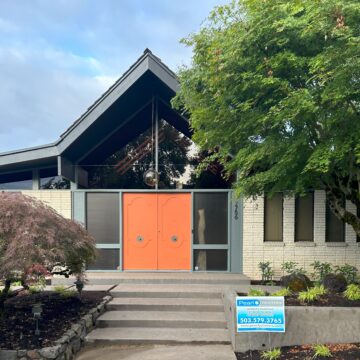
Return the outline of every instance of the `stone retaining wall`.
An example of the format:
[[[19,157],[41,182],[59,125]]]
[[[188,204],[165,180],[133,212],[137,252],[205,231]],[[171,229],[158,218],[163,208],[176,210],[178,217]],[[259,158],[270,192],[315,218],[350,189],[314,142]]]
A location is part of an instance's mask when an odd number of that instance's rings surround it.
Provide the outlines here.
[[[55,360],[71,360],[80,349],[84,342],[87,334],[94,329],[97,318],[105,312],[106,304],[113,298],[110,296],[105,296],[102,301],[98,306],[93,308],[75,324],[71,328],[65,332],[61,338],[55,341],[53,346],[34,350],[0,350],[0,360],[46,360],[50,359]]]
[[[360,307],[326,307],[304,306],[289,306],[285,308],[285,319],[286,333],[237,333],[236,324],[236,309],[235,305],[236,291],[233,289],[227,289],[223,295],[224,306],[232,343],[235,352],[245,352],[249,350],[264,350],[275,347],[311,344],[340,343],[355,343],[359,342],[360,336]]]

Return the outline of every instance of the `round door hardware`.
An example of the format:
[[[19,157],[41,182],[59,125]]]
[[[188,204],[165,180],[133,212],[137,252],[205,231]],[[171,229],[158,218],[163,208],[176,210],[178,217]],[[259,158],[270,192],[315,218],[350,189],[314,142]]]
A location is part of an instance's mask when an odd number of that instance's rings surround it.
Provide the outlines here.
[[[178,237],[175,235],[174,234],[171,238],[172,243],[173,242],[177,242],[178,241]]]
[[[136,241],[139,242],[143,242],[144,238],[143,237],[139,235],[138,237],[137,235]]]

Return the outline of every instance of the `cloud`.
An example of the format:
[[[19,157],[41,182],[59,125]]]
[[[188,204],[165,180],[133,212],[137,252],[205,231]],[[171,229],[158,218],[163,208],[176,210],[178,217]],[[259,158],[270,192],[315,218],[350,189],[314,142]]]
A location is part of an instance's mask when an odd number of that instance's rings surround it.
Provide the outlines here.
[[[214,5],[228,0],[185,0],[179,1],[157,0],[106,0],[102,1],[92,0],[34,0],[30,2],[26,0],[0,2],[0,14],[7,14],[6,19],[0,16],[0,151],[4,151],[52,142],[108,88],[141,54],[146,47],[150,49],[174,70],[182,63],[188,63],[192,52],[179,43],[179,39],[198,29],[200,25]]]

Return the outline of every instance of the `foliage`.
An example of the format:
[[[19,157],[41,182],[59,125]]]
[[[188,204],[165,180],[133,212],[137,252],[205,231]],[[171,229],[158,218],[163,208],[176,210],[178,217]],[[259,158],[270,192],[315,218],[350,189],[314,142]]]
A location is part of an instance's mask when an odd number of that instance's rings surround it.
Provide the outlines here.
[[[263,283],[267,282],[272,281],[272,280],[274,273],[269,261],[267,262],[259,262],[258,267],[260,269],[261,273],[261,280]]]
[[[54,287],[54,291],[64,298],[68,298],[77,296],[77,291],[70,288],[66,288],[65,286],[61,285]]]
[[[312,347],[314,352],[314,354],[313,358],[326,357],[332,357],[332,355],[329,348],[326,345],[322,344],[317,344]]]
[[[279,296],[283,297],[290,296],[292,295],[292,291],[288,288],[283,288],[279,290],[278,291],[273,293],[272,296]]]
[[[306,273],[305,269],[298,267],[298,263],[291,261],[287,261],[289,262],[284,262],[281,267],[283,271],[290,275],[293,274],[300,274],[305,275]]]
[[[288,1],[238,0],[228,5],[216,7],[200,30],[182,41],[193,50],[192,65],[182,67],[179,72],[180,90],[173,101],[173,106],[190,115],[191,126],[194,130],[194,141],[203,149],[212,149],[220,145],[218,158],[230,174],[238,170],[237,193],[248,197],[283,192],[287,195],[304,195],[310,189],[325,189],[331,210],[336,216],[351,225],[360,236],[360,219],[354,211],[344,208],[344,197],[360,208],[359,186],[360,182],[360,94],[359,90],[360,72],[360,2],[356,0],[329,0],[325,1],[303,0]],[[228,153],[232,155],[231,161],[227,160]]]
[[[292,291],[295,292],[303,291],[307,289],[312,285],[310,280],[306,275],[298,273],[293,273],[295,274],[286,275],[282,277],[281,276],[280,282],[283,287],[288,288]]]
[[[354,301],[360,300],[360,286],[355,284],[351,284],[347,286],[347,288],[344,293],[344,297],[349,300]]]
[[[322,295],[326,294],[326,289],[322,285],[320,286],[316,286],[307,290],[308,291],[303,291],[298,294],[298,299],[306,303],[311,303],[315,301]]]
[[[95,259],[95,241],[81,225],[63,217],[54,210],[38,200],[18,193],[5,193],[0,193],[0,279],[5,280],[5,285],[19,279],[25,286],[37,279],[44,278],[44,274],[57,263],[62,263],[69,267],[74,274],[79,277],[84,277],[84,265]]]
[[[281,354],[281,349],[279,348],[272,348],[274,349],[266,350],[261,352],[261,359],[268,360],[276,360],[280,358]]]
[[[264,290],[251,288],[250,290],[249,288],[248,296],[266,296],[268,295]]]
[[[342,265],[344,266],[335,266],[335,273],[339,273],[343,275],[345,278],[348,284],[351,284],[356,282],[358,273],[358,269],[354,266],[347,264]]]
[[[330,263],[324,262],[316,261],[310,265],[314,268],[314,271],[313,276],[315,281],[317,284],[321,284],[323,281],[326,275],[327,275],[333,272],[332,266]]]
[[[330,273],[325,276],[322,283],[327,291],[331,293],[339,293],[343,292],[346,288],[347,287],[347,283],[346,279],[343,274],[340,273],[336,274]]]

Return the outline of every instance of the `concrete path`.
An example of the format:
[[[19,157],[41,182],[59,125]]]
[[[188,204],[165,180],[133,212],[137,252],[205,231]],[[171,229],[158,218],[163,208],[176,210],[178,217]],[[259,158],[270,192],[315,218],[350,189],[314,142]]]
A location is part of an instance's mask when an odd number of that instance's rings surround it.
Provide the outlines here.
[[[150,360],[232,360],[236,360],[235,355],[230,345],[205,345],[201,346],[191,345],[174,346],[152,345],[146,346],[118,346],[96,347],[86,347],[77,355],[76,360]]]

